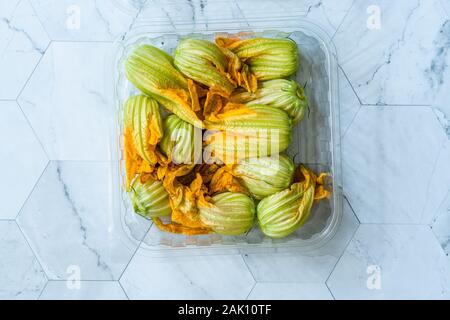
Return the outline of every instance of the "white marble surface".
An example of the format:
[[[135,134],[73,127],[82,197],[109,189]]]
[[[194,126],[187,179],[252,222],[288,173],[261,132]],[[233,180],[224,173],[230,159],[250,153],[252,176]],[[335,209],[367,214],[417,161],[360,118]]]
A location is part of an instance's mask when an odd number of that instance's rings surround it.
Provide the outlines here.
[[[0,182],[0,201],[2,204],[0,211],[0,219],[14,219],[27,198],[42,173],[48,162],[47,157],[35,136],[20,108],[15,101],[0,101],[0,108],[2,115],[0,118],[0,162],[3,168],[2,173],[2,178]]]
[[[417,225],[366,225],[362,224],[359,228],[353,239],[331,275],[327,283],[335,298],[340,299],[450,299],[450,270],[449,259],[444,253],[429,227]],[[379,272],[374,271],[369,266],[377,266]],[[371,281],[373,277],[378,277],[379,281]]]
[[[139,249],[124,274],[120,281],[130,299],[180,299],[184,300],[199,299],[246,299],[254,284],[254,280],[245,263],[240,255],[196,255],[181,257],[154,258],[143,249]]]
[[[325,283],[306,283],[284,282],[266,283],[268,282],[257,283],[249,295],[247,300],[332,300],[333,298]]]
[[[0,221],[0,299],[36,299],[39,295],[47,280],[44,272],[18,227],[14,221]]]
[[[449,299],[450,273],[449,243],[450,239],[450,109],[449,70],[450,2],[446,0],[400,0],[396,1],[344,0],[259,1],[257,6],[251,0],[130,0],[0,0],[0,109],[3,115],[0,119],[0,164],[3,169],[0,189],[0,299],[129,299],[144,298],[179,299],[212,298],[265,299],[428,298]],[[339,88],[344,192],[346,196],[344,219],[335,239],[314,252],[244,253],[235,249],[219,250],[208,248],[174,252],[153,246],[150,222],[136,215],[116,216],[112,177],[111,144],[114,105],[112,96],[110,60],[115,40],[130,36],[138,30],[157,35],[163,30],[183,33],[221,29],[220,19],[229,20],[230,26],[245,29],[254,24],[260,26],[269,15],[271,19],[301,15],[323,28],[334,40],[339,60]],[[367,283],[372,274],[366,270],[372,264],[380,267],[381,290],[368,290]],[[378,5],[380,10],[380,30],[367,27],[377,9],[370,5]],[[69,289],[65,279],[81,279],[79,290]],[[295,26],[295,20],[280,23],[285,27]]]
[[[53,42],[48,49],[19,98],[19,103],[41,141],[51,160],[109,160],[111,156],[111,145],[114,105],[112,97],[112,88],[108,88],[107,58],[113,47],[110,43],[91,43]]]
[[[39,298],[41,300],[126,300],[127,297],[119,283],[115,281],[82,281],[75,285],[72,285],[72,283],[68,286],[66,281],[49,281],[42,292]]]
[[[342,142],[343,170],[344,190],[362,223],[422,223],[429,224],[435,211],[429,208],[436,209],[446,194],[450,184],[450,170],[445,146],[448,144],[448,140],[430,107],[394,107],[363,107],[357,115]]]
[[[78,276],[82,280],[117,280],[120,276],[140,243],[130,235],[120,222],[120,217],[113,214],[117,211],[112,207],[110,188],[110,174],[111,166],[107,163],[98,162],[94,163],[84,162],[52,162],[47,168],[19,215],[18,222],[42,265],[49,279],[69,279],[73,276]]]
[[[50,40],[42,26],[33,9],[27,0],[4,0],[0,2],[0,99],[16,99],[22,88],[37,64],[44,54],[49,44]]]

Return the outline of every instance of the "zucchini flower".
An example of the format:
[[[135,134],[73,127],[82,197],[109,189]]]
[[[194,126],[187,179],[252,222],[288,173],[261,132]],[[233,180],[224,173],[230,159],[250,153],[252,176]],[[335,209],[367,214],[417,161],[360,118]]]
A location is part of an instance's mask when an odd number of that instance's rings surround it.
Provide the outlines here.
[[[194,162],[200,156],[195,154],[197,150],[201,150],[201,144],[196,149],[195,142],[197,141],[201,143],[201,134],[199,138],[195,139],[195,134],[196,132],[194,126],[182,120],[177,116],[172,114],[165,119],[163,124],[165,135],[159,144],[160,148],[167,157],[176,164],[189,164]]]
[[[155,47],[148,45],[141,45],[134,50],[127,58],[125,62],[125,70],[128,80],[132,83],[142,92],[152,97],[170,111],[177,115],[182,119],[201,129],[202,123],[195,112],[199,104],[195,85],[192,80],[186,79],[174,66],[172,57],[163,51]]]
[[[216,233],[224,235],[237,235],[242,234],[249,230],[252,227],[255,215],[255,205],[252,199],[241,193],[225,192],[216,195],[211,198],[210,202],[203,202],[199,204],[200,217],[203,223],[211,228]]]
[[[272,39],[274,38],[253,38],[241,40],[229,38],[217,38],[216,43],[221,47],[223,47],[235,53],[241,61],[249,66],[252,73],[261,81],[288,77],[296,72],[298,67],[298,51],[296,43],[290,39],[284,38]]]
[[[204,202],[203,197],[207,190],[203,183],[201,175],[197,173],[195,178],[189,185],[185,185],[179,182],[178,178],[190,173],[195,166],[190,164],[189,165],[173,166],[169,168],[164,177],[163,185],[168,194],[170,206],[172,211],[170,223],[165,224],[157,218],[153,219],[157,227],[164,231],[175,233],[179,233],[187,235],[202,234],[206,234],[211,233],[211,229],[209,228],[201,221],[197,205],[197,201]]]
[[[229,96],[235,87],[234,85],[227,76],[227,59],[217,45],[208,41],[199,39],[185,39],[180,41],[175,51],[174,58],[174,64],[184,75],[208,87],[214,92],[218,92],[225,96]]]
[[[314,173],[303,166],[299,168],[304,180],[293,184],[289,188],[262,199],[257,206],[257,215],[260,227],[263,233],[268,236],[274,238],[281,238],[287,236],[295,231],[300,227],[305,224],[310,214],[313,202],[328,195],[323,194],[315,195],[316,184],[320,183]]]
[[[289,187],[293,180],[295,168],[293,161],[287,156],[282,154],[283,155],[269,157],[255,158],[251,158],[242,160],[237,164],[232,167],[232,171],[233,176],[240,178],[244,185],[256,199],[260,199],[285,189]]]
[[[162,182],[157,180],[148,180],[143,184],[140,179],[135,179],[131,187],[131,190],[128,192],[135,212],[141,215],[149,218],[165,216],[168,216],[171,212],[168,193],[164,188]]]
[[[163,136],[163,127],[158,103],[154,100],[146,96],[141,95],[137,95],[128,99],[124,108],[124,143],[125,157],[128,187],[136,174],[145,171],[151,171],[150,166],[154,166],[158,161],[158,156],[156,150],[156,146]]]
[[[302,87],[297,84],[294,80],[279,79],[272,80],[261,82],[258,89],[255,93],[243,92],[235,94],[231,97],[231,102],[245,104],[248,106],[261,104],[278,108],[287,112],[293,120],[294,125],[298,123],[303,118],[308,105],[307,98]]]
[[[282,152],[288,148],[291,140],[291,120],[287,113],[280,109],[261,105],[250,106],[227,110],[219,114],[210,117],[204,121],[206,128],[210,130],[205,142],[204,157],[209,162],[209,156],[227,164],[237,163],[240,159],[256,157],[263,157]]]

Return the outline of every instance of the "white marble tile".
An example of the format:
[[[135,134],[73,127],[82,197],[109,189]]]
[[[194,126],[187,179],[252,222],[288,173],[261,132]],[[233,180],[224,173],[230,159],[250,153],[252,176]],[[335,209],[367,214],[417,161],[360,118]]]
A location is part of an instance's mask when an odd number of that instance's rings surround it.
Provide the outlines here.
[[[432,209],[439,205],[445,195],[450,179],[450,171],[447,167],[445,157],[437,158],[447,153],[443,148],[447,139],[440,125],[431,109],[427,107],[363,107],[359,112],[348,131],[343,141],[342,154],[344,191],[362,223],[430,223],[433,214]]]
[[[268,282],[288,282],[286,281],[307,283],[314,282],[324,282],[330,274],[333,268],[352,237],[359,224],[348,203],[344,200],[344,211],[343,218],[335,236],[329,242],[319,249],[306,253],[277,253],[255,254],[251,253],[243,255],[245,260],[252,273],[257,281]]]
[[[0,221],[0,300],[11,299],[36,299],[39,295],[47,280],[43,271],[38,262],[19,229],[16,223],[12,221]]]
[[[375,2],[368,0],[354,1],[354,3],[335,36],[334,41],[337,47],[340,62],[363,103],[368,104],[394,104],[417,105],[430,104],[440,92],[447,91],[449,77],[445,73],[450,62],[448,39],[450,35],[450,24],[439,0],[420,1],[400,0],[396,1],[382,0]],[[371,23],[378,20],[381,24]]]
[[[450,190],[446,198],[441,204],[437,211],[436,210],[436,215],[433,221],[431,226],[433,231],[447,256],[450,256]]]
[[[76,283],[70,282],[69,284],[65,281],[49,281],[43,291],[39,298],[41,300],[126,300],[127,298],[119,283],[115,281],[83,281]]]
[[[450,299],[450,263],[429,227],[416,225],[366,225],[362,224],[327,282],[328,286],[336,299]]]
[[[242,1],[236,1],[246,19],[250,20],[255,18],[268,17],[272,19],[278,17],[291,17],[294,19],[299,16],[304,17],[318,25],[326,31],[330,37],[332,37],[352,4],[353,0],[336,1],[330,0],[314,0],[298,1],[294,0],[280,1],[271,0],[269,1],[260,1],[256,7],[254,1],[246,0]]]
[[[110,82],[112,67],[107,58],[111,52],[113,45],[105,43],[61,43],[53,42],[46,53],[21,95],[18,101],[43,144],[47,153],[52,160],[107,160],[111,158],[111,152],[112,127],[114,123],[113,114],[115,106],[113,100],[113,88]]]
[[[344,137],[347,131],[351,124],[354,120],[361,107],[360,102],[349,81],[342,69],[339,69],[339,89],[340,111],[340,126],[341,138]]]
[[[297,283],[287,282],[269,283],[257,283],[247,299],[252,300],[332,300],[333,298],[330,292],[324,283]]]
[[[52,40],[79,41],[111,41],[120,38],[130,27],[145,0],[125,1],[127,0],[75,0],[61,0],[57,1],[49,0],[30,0],[44,26]]]
[[[69,279],[78,277],[82,280],[114,280],[119,278],[137,247],[139,243],[122,223],[120,215],[112,199],[111,168],[110,164],[101,162],[51,162],[19,215],[18,222],[25,234],[50,280]]]
[[[0,184],[0,201],[2,205],[0,212],[0,219],[14,219],[17,215],[21,207],[39,178],[48,162],[48,160],[39,142],[33,133],[18,105],[13,101],[7,102],[0,102],[0,111],[2,115],[0,119],[0,165],[3,169]]]
[[[245,299],[255,283],[240,255],[221,255],[201,256],[195,255],[183,257],[157,258],[147,255],[147,251],[140,248],[130,263],[120,281],[125,291],[130,299],[180,299],[184,300],[197,299]]]
[[[10,0],[8,1],[1,1],[0,6],[0,89],[0,99],[15,99],[44,53],[50,41],[41,25],[28,1],[29,0]]]
[[[424,208],[422,212],[421,220],[426,223],[429,223],[435,216],[441,212],[440,209],[442,202],[446,196],[450,191],[450,140],[447,140],[441,148],[437,159],[433,167],[433,171],[428,180],[426,192],[426,200]]]

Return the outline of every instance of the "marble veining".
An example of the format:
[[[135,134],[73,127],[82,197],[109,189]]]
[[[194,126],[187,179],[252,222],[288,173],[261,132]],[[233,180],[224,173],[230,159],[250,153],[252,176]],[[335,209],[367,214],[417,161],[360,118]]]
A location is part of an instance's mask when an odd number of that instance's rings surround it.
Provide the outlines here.
[[[15,222],[11,221],[0,221],[0,299],[36,299],[39,295],[46,282],[45,274]]]
[[[6,0],[0,2],[0,162],[3,169],[0,185],[0,299],[130,299],[145,298],[174,299],[331,299],[364,298],[419,299],[426,298],[449,299],[450,273],[450,165],[450,91],[448,85],[450,78],[450,2],[446,0],[378,0],[349,0],[261,1],[239,0],[74,0]],[[124,204],[115,197],[111,172],[117,171],[110,146],[114,113],[111,60],[116,42],[142,32],[158,37],[162,31],[187,33],[220,30],[227,20],[227,27],[244,30],[261,27],[266,19],[283,18],[283,27],[294,27],[299,15],[317,24],[333,39],[338,54],[342,155],[345,200],[343,220],[335,237],[322,248],[308,253],[267,251],[264,255],[251,250],[200,248],[184,250],[165,250],[150,221],[130,212],[123,216],[115,215]],[[65,279],[81,279],[80,288],[72,288]]]
[[[362,224],[332,273],[327,283],[335,298],[340,299],[450,299],[450,269],[448,258],[444,253],[429,227],[416,225],[366,225]]]
[[[44,29],[43,29],[32,8],[27,0],[12,0],[0,2],[0,71],[0,99],[16,99],[20,91],[35,67],[37,63],[42,57],[50,41]]]
[[[118,279],[140,242],[131,237],[122,227],[119,216],[115,216],[109,192],[109,176],[110,164],[98,162],[93,163],[85,162],[52,162],[47,168],[30,197],[22,209],[18,219],[19,223],[49,278],[56,280],[69,278],[75,268],[79,272],[81,280],[113,280]]]

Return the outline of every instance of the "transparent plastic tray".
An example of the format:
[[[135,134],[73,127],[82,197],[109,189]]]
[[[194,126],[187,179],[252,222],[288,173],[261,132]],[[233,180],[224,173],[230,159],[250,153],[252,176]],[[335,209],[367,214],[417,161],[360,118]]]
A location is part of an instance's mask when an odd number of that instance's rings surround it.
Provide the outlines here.
[[[129,229],[128,222],[134,214],[127,195],[123,188],[125,176],[121,141],[122,129],[122,110],[124,103],[129,96],[138,92],[125,78],[123,63],[125,58],[136,45],[144,43],[151,44],[172,54],[179,39],[188,36],[193,36],[213,40],[216,34],[234,34],[243,32],[266,37],[289,37],[297,43],[300,54],[300,67],[295,78],[297,82],[305,86],[310,108],[309,112],[294,130],[292,142],[287,154],[294,158],[295,164],[304,163],[317,172],[326,171],[332,175],[332,197],[315,204],[309,220],[303,227],[284,239],[271,239],[263,235],[256,224],[245,236],[221,236],[216,234],[196,236],[187,236],[163,232],[152,225],[144,240],[146,250],[158,252],[166,251],[208,253],[232,249],[267,252],[271,250],[279,251],[292,250],[308,251],[319,247],[332,240],[342,216],[342,200],[339,125],[339,106],[337,65],[335,49],[329,36],[317,25],[298,15],[293,16],[257,17],[243,19],[237,18],[210,20],[205,23],[198,19],[188,21],[182,16],[179,21],[173,18],[169,22],[150,18],[138,20],[124,38],[117,42],[117,47],[111,67],[115,72],[113,79],[116,111],[112,151],[114,161],[118,164],[113,174],[113,204],[116,214],[120,215],[123,226]]]

